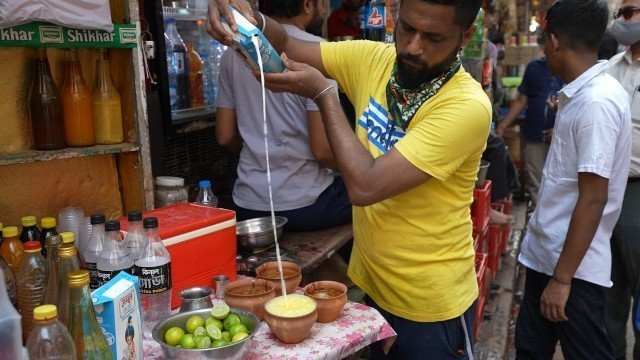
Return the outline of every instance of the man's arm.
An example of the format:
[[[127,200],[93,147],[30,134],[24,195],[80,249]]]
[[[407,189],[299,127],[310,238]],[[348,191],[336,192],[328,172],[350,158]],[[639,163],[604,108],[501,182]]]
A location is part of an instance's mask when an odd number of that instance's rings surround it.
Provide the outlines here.
[[[572,278],[582,261],[595,235],[608,199],[608,179],[592,173],[579,173],[578,177],[579,195],[571,219],[563,249],[557,263],[552,277],[541,297],[541,311],[544,317],[555,322],[568,320],[564,310],[569,295]]]
[[[313,154],[317,161],[323,166],[337,171],[337,164],[333,155],[324,127],[320,111],[307,111],[309,134],[309,144]]]
[[[216,113],[216,118],[215,133],[218,144],[229,152],[234,155],[239,155],[242,148],[242,140],[238,132],[236,114],[235,110],[218,107]]]
[[[368,206],[408,190],[429,180],[431,176],[413,165],[394,148],[388,152],[374,159],[353,133],[343,112],[338,99],[330,93],[325,93],[320,96],[317,102],[321,112],[327,136],[338,165],[338,169],[342,175],[352,204],[358,206]]]
[[[284,52],[290,58],[310,65],[321,71],[327,78],[328,76],[322,62],[319,43],[306,41],[289,36],[280,24],[266,16],[261,16],[258,11],[253,11],[246,0],[233,0],[235,8],[260,29],[264,29],[263,33],[277,52],[280,54]],[[207,21],[207,32],[215,39],[228,46],[230,46],[233,42],[231,35],[226,31],[222,25],[221,15],[228,20],[230,26],[234,31],[236,28],[231,12],[229,0],[213,0],[208,4]],[[262,22],[263,17],[266,23]]]
[[[503,136],[506,129],[515,121],[522,111],[526,108],[528,101],[527,95],[520,93],[517,99],[513,101],[507,114],[503,119],[498,125],[496,129],[496,134],[499,136]]]

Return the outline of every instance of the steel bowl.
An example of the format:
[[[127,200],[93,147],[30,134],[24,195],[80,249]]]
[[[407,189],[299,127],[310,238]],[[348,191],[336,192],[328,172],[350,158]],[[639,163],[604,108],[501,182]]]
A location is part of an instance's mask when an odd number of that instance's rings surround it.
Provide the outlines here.
[[[197,315],[205,319],[211,316],[210,309],[202,309],[175,314],[157,324],[152,331],[152,337],[161,346],[163,353],[163,359],[197,360],[206,359],[222,360],[223,359],[238,360],[242,359],[249,349],[253,337],[258,330],[260,325],[260,320],[253,314],[247,311],[235,308],[231,308],[230,313],[237,315],[249,331],[249,336],[241,341],[217,348],[201,349],[184,349],[169,345],[164,342],[164,336],[166,331],[175,326],[184,329],[187,319],[192,316]]]
[[[482,159],[480,164],[476,182],[475,185],[476,188],[481,188],[485,180],[488,169],[490,165],[490,164],[487,160]]]
[[[261,217],[238,222],[236,225],[236,234],[239,246],[248,249],[261,248],[269,246],[274,244],[274,237],[271,217]],[[275,218],[276,228],[276,232],[279,239],[282,235],[284,226],[287,222],[287,218],[280,216],[276,216]]]

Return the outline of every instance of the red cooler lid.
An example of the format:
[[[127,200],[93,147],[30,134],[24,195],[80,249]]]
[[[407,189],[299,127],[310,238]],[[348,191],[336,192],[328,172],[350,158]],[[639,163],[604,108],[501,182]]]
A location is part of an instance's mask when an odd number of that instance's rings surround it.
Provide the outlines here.
[[[216,208],[189,203],[183,203],[143,212],[143,217],[156,217],[158,220],[158,231],[161,238],[165,239],[230,220],[235,219],[235,212],[231,210]],[[120,220],[122,230],[127,231],[129,226],[126,216]]]

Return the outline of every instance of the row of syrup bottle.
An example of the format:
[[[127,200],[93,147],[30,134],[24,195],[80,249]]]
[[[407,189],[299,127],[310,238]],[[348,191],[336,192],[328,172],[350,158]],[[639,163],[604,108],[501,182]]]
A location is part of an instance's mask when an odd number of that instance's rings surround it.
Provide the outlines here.
[[[64,81],[60,91],[56,88],[50,69],[45,48],[39,48],[34,63],[34,75],[29,94],[29,114],[31,118],[34,148],[38,150],[48,150],[59,149],[65,146],[90,146],[96,144],[110,144],[122,142],[123,138],[121,106],[120,96],[114,86],[111,78],[106,50],[101,50],[100,58],[96,62],[96,81],[92,94],[84,80],[77,49],[68,49]]]

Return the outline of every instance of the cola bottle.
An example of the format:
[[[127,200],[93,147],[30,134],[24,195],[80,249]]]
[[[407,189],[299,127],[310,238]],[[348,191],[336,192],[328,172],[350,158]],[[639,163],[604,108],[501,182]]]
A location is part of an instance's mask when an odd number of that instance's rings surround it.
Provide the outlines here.
[[[360,39],[384,42],[386,33],[386,5],[384,0],[362,0],[359,12],[360,32]]]

